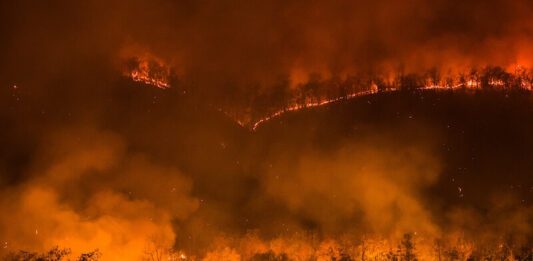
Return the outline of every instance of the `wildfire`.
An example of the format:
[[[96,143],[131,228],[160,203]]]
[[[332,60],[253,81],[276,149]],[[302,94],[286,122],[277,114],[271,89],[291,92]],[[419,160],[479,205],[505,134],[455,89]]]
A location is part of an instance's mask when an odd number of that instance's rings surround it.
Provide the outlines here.
[[[485,87],[497,88],[501,89],[508,88],[515,88],[531,91],[533,82],[531,77],[523,67],[517,66],[514,73],[509,73],[498,67],[492,68],[488,68],[483,72],[487,77],[484,84],[480,79],[481,76],[476,74],[465,77],[456,76],[438,80],[428,78],[421,81],[417,84],[406,88],[418,90],[435,90],[448,91],[458,89],[465,89],[470,90],[481,89]],[[392,80],[380,85],[373,81],[366,87],[349,92],[346,94],[330,98],[318,97],[312,98],[306,97],[303,102],[293,102],[287,106],[262,117],[254,119],[248,115],[236,115],[236,113],[230,113],[221,108],[217,110],[233,120],[242,127],[247,127],[254,131],[262,124],[287,113],[315,107],[325,106],[326,105],[356,98],[373,95],[379,93],[388,93],[400,91],[405,88],[401,79]],[[127,64],[125,75],[135,82],[141,82],[162,89],[170,88],[171,69],[160,59],[150,55],[145,56],[130,58]]]
[[[298,105],[298,104],[285,108],[265,117],[260,119],[253,123],[251,129],[255,131],[260,125],[275,118],[279,117],[287,112],[296,111],[304,109],[322,106],[334,103],[345,100],[348,100],[360,97],[369,96],[373,95],[377,93],[388,93],[400,91],[401,89],[396,87],[392,87],[386,88],[379,90],[373,82],[369,89],[357,92],[351,93],[343,97],[339,97],[318,102],[309,102],[302,105]],[[439,85],[427,85],[415,89],[419,90],[452,90],[461,88],[465,87],[471,89],[475,88],[479,88],[480,85],[478,81],[469,80],[465,85],[461,84],[451,85],[453,86]],[[500,86],[499,83],[501,82],[495,82],[494,86]]]
[[[297,111],[308,108],[323,106],[329,104],[338,102],[342,100],[347,100],[352,99],[358,97],[366,96],[374,94],[378,92],[377,90],[369,89],[371,90],[348,94],[346,97],[339,97],[331,99],[319,101],[320,102],[308,102],[302,105],[296,104],[278,111],[272,114],[260,119],[252,124],[252,130],[256,130],[260,125],[268,121],[278,117],[288,112]]]
[[[297,235],[274,238],[270,240],[264,240],[254,235],[248,235],[230,240],[222,240],[227,242],[219,243],[207,252],[196,255],[185,256],[182,252],[176,252],[181,254],[170,253],[160,257],[170,260],[201,260],[205,261],[232,260],[325,260],[448,260],[492,260],[496,256],[504,260],[530,260],[531,254],[528,248],[521,249],[515,246],[514,247],[502,242],[498,242],[480,247],[456,233],[441,239],[424,237],[415,233],[408,233],[396,239],[386,239],[378,237],[364,237],[359,239],[345,238],[339,240],[327,238],[320,240],[307,236]]]
[[[126,70],[124,74],[131,79],[136,82],[140,82],[149,85],[162,89],[166,89],[171,87],[169,81],[170,83],[171,72],[170,68],[161,60],[157,58],[150,56],[146,56],[142,57],[138,57],[130,58],[127,63]]]
[[[132,80],[138,82],[142,82],[149,85],[152,85],[159,88],[164,89],[169,88],[170,86],[164,79],[150,78],[146,70],[135,70],[131,72],[131,76]]]
[[[472,81],[471,79],[466,82],[466,87],[471,88],[478,88],[480,85],[479,81],[473,80]]]
[[[255,131],[260,125],[264,123],[280,116],[288,112],[296,111],[308,108],[317,107],[341,101],[360,97],[373,95],[377,93],[387,93],[401,91],[403,86],[399,85],[386,86],[382,88],[378,87],[375,82],[373,82],[365,89],[353,92],[341,97],[337,97],[316,102],[307,102],[303,104],[295,104],[274,112],[271,114],[257,120],[251,124],[251,129]],[[462,81],[460,80],[454,79],[446,81],[440,80],[441,81],[426,80],[423,85],[415,87],[416,90],[434,90],[447,91],[459,89],[468,89],[472,90],[477,89],[481,89],[483,86],[482,82],[475,75],[470,78]],[[513,86],[510,79],[505,80],[500,78],[494,77],[489,78],[485,87],[498,88],[502,89],[506,87],[531,91],[532,87],[532,82],[530,77],[521,75],[518,73],[513,74],[507,74],[515,78],[519,82]]]

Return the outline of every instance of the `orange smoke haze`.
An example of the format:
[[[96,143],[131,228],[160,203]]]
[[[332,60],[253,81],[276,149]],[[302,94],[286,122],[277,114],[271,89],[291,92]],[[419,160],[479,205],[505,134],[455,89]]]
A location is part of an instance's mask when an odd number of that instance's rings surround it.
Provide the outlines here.
[[[532,7],[528,0],[508,1],[501,0],[457,2],[442,0],[428,2],[415,0],[405,1],[384,0],[376,1],[310,1],[249,3],[240,1],[169,1],[149,2],[134,0],[125,5],[120,1],[91,1],[82,5],[57,1],[48,6],[29,2],[3,3],[6,22],[2,28],[9,39],[3,43],[7,56],[3,63],[11,65],[10,73],[25,75],[29,70],[43,76],[61,72],[73,62],[93,57],[113,59],[125,48],[146,50],[167,60],[170,66],[177,69],[182,82],[211,99],[227,100],[246,91],[258,93],[274,88],[281,78],[288,78],[293,86],[306,82],[311,74],[317,74],[324,78],[362,73],[419,72],[434,68],[446,72],[450,70],[460,72],[489,65],[506,68],[518,64],[532,68]],[[28,66],[26,60],[34,60],[34,65]]]
[[[531,197],[532,139],[533,29],[532,0],[428,0],[332,1],[144,0],[34,1],[0,1],[0,123],[0,258],[26,251],[42,253],[55,247],[72,249],[72,257],[98,249],[102,260],[323,260],[371,260],[410,259],[415,254],[419,260],[448,259],[531,257],[533,236]]]
[[[10,214],[0,217],[1,236],[6,240],[6,246],[12,249],[32,249],[42,251],[57,245],[71,248],[74,254],[80,254],[91,249],[98,249],[114,260],[138,260],[145,255],[145,249],[155,242],[167,248],[172,248],[175,237],[171,222],[175,219],[185,218],[198,207],[198,201],[190,196],[192,182],[183,176],[176,169],[155,165],[142,155],[129,155],[124,144],[119,137],[113,134],[94,130],[69,129],[53,135],[42,150],[39,161],[35,164],[33,178],[17,186],[2,192],[2,212]]]

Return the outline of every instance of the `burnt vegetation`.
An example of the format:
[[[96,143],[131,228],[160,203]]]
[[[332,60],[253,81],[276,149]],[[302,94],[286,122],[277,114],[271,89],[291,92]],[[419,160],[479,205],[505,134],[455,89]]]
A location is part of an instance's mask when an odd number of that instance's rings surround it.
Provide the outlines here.
[[[494,91],[530,91],[533,86],[533,71],[519,66],[510,72],[501,67],[495,66],[488,66],[480,69],[474,68],[468,71],[460,73],[443,72],[437,69],[432,69],[422,73],[395,73],[393,77],[377,74],[358,74],[341,77],[339,75],[325,78],[318,74],[310,74],[307,82],[293,87],[289,78],[279,80],[277,84],[260,92],[243,93],[239,97],[229,96],[221,102],[227,114],[245,124],[252,124],[279,111],[289,111],[296,107],[301,108],[309,107],[329,101],[336,100],[345,100],[360,94],[396,91],[412,91],[433,88],[442,90],[451,89]]]
[[[502,244],[488,248],[474,248],[466,242],[458,242],[452,245],[446,244],[439,240],[434,241],[432,251],[419,254],[416,243],[416,236],[407,232],[397,246],[387,245],[371,240],[364,240],[357,242],[347,242],[323,245],[315,245],[304,259],[296,257],[290,252],[268,250],[268,251],[253,253],[248,257],[237,249],[228,249],[220,250],[215,254],[209,253],[204,256],[185,256],[171,250],[165,250],[163,255],[158,249],[153,253],[148,253],[142,260],[151,261],[174,260],[213,260],[230,261],[237,260],[260,261],[291,261],[295,260],[322,261],[354,261],[358,260],[365,261],[375,260],[386,261],[408,261],[427,260],[450,261],[511,261],[529,261],[533,259],[533,250],[527,246],[517,246]],[[1,260],[10,261],[98,261],[103,255],[97,250],[91,251],[72,258],[70,249],[55,247],[42,253],[22,251],[8,254]]]
[[[49,250],[41,253],[37,252],[25,251],[22,250],[20,251],[7,254],[2,260],[9,261],[62,261],[66,260],[85,261],[95,261],[99,260],[102,255],[99,250],[95,250],[85,253],[83,253],[76,257],[72,258],[71,254],[71,250],[68,248],[61,248],[57,246]]]

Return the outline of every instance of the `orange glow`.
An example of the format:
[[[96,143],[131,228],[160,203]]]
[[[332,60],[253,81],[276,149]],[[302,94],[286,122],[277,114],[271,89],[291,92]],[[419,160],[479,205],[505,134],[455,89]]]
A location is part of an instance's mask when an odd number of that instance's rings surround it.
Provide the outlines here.
[[[171,87],[169,82],[171,73],[170,69],[163,61],[152,56],[146,56],[130,58],[130,62],[129,66],[125,70],[124,74],[129,77],[135,82],[139,82],[159,88],[166,89]]]
[[[205,1],[185,0],[7,1],[0,2],[1,23],[0,102],[0,260],[64,260],[282,261],[533,260],[533,25],[533,0],[426,1],[422,0]]]
[[[291,112],[309,108],[317,107],[355,98],[372,95],[379,93],[396,92],[401,90],[401,86],[386,86],[380,89],[374,81],[369,86],[360,90],[346,94],[345,96],[326,99],[319,99],[319,101],[306,101],[304,104],[296,103],[281,109],[261,118],[250,124],[252,130],[256,130],[260,125],[275,118],[279,117],[287,112]],[[448,91],[458,89],[480,89],[482,86],[481,81],[477,79],[477,76],[473,76],[462,83],[458,81],[450,82],[446,82],[442,80],[436,82],[431,79],[426,79],[423,85],[416,88],[418,90],[437,90]],[[494,78],[490,78],[487,83],[488,87],[497,88],[502,88],[506,86],[504,79]],[[531,90],[531,82],[529,82],[525,79],[520,79],[519,85],[515,87],[526,90]],[[240,126],[246,125],[242,120],[238,120]],[[514,77],[519,77],[517,70],[517,73],[513,74]],[[522,66],[518,68],[523,70]]]

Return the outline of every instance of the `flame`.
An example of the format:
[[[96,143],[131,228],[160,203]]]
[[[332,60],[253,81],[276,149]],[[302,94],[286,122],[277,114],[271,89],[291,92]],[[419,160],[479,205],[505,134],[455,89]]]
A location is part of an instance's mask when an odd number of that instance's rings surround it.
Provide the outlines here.
[[[170,83],[171,72],[170,68],[160,59],[150,55],[142,55],[144,56],[129,58],[129,65],[123,73],[132,80],[136,82],[140,82],[149,85],[162,89],[166,89],[171,87],[169,81]]]
[[[254,131],[261,125],[287,113],[315,107],[319,107],[338,102],[366,96],[370,96],[379,93],[387,93],[400,91],[402,89],[398,84],[398,79],[390,75],[382,81],[386,84],[380,88],[376,82],[372,81],[368,86],[341,96],[330,98],[324,98],[312,99],[308,97],[304,98],[304,102],[294,102],[283,108],[255,120],[249,115],[228,112],[222,108],[216,109],[231,119],[237,124],[242,127],[247,127]],[[168,65],[159,58],[148,54],[129,58],[129,65],[124,74],[132,80],[136,82],[140,82],[157,88],[164,89],[171,88],[170,84],[171,70]],[[424,79],[422,85],[415,88],[417,90],[437,90],[448,91],[458,89],[466,89],[470,90],[481,89],[483,85],[479,75],[475,74],[471,74],[467,77],[462,79],[456,75],[445,80],[437,80],[430,78]],[[516,80],[516,86],[521,89],[531,91],[532,89],[532,82],[527,76],[527,71],[522,65],[514,65],[514,72],[508,74],[512,76],[511,78]],[[309,81],[309,77],[302,70],[294,70],[291,75],[291,89],[296,89],[304,85],[306,81]],[[495,88],[503,89],[510,84],[509,79],[502,79],[501,76],[492,76],[487,79],[486,85]],[[510,71],[508,68],[505,72]]]
[[[339,97],[331,99],[314,102],[308,102],[302,105],[298,104],[293,105],[278,111],[272,114],[260,119],[252,124],[252,130],[256,130],[260,125],[275,118],[279,117],[284,114],[288,112],[297,111],[308,108],[323,106],[329,104],[338,102],[342,100],[347,100],[359,97],[371,95],[377,93],[378,91],[373,89],[369,89],[371,90],[352,93],[344,97]]]
[[[369,87],[363,90],[350,93],[343,97],[337,97],[316,102],[307,102],[303,104],[293,104],[287,107],[274,112],[257,120],[251,124],[251,129],[254,131],[261,125],[286,113],[314,107],[318,107],[342,101],[365,96],[370,96],[379,93],[387,93],[400,91],[402,87],[394,86],[388,86],[385,88],[379,89],[376,83],[372,82]],[[481,89],[482,85],[481,81],[474,76],[470,76],[472,77],[463,82],[451,83],[443,81],[434,82],[432,79],[425,79],[424,85],[416,88],[418,90],[436,90],[447,91],[459,89]],[[517,71],[512,75],[520,81],[517,87],[521,89],[531,91],[532,89],[532,82],[520,77],[518,70],[524,71],[523,67],[517,66]],[[495,77],[489,79],[487,84],[491,87],[503,89],[506,85],[506,81]],[[239,121],[239,125],[243,125],[242,121]]]
[[[159,79],[150,77],[147,72],[146,70],[133,70],[130,75],[133,81],[137,82],[141,82],[150,85],[163,89],[169,88],[171,86],[163,79]]]
[[[181,251],[168,255],[168,260],[200,260],[204,261],[219,260],[313,260],[321,261],[334,260],[475,260],[493,260],[489,257],[499,256],[504,260],[521,260],[528,255],[527,249],[522,253],[502,241],[492,243],[488,245],[480,246],[467,239],[460,233],[455,232],[443,238],[426,237],[415,232],[405,234],[401,237],[392,239],[375,236],[365,236],[359,239],[349,238],[340,238],[336,239],[326,238],[318,240],[313,236],[294,235],[290,236],[281,236],[268,240],[261,239],[256,236],[247,235],[243,237],[230,240],[230,242],[219,243],[210,250],[201,253],[186,255]]]
[[[389,76],[390,79],[383,80],[386,84],[380,88],[376,82],[372,81],[368,86],[341,96],[330,98],[324,98],[322,97],[317,99],[305,98],[303,102],[293,102],[286,107],[254,120],[249,115],[245,115],[234,113],[230,113],[222,108],[216,109],[231,119],[237,124],[242,127],[247,127],[254,131],[261,125],[287,113],[315,107],[319,107],[338,102],[366,96],[370,96],[379,93],[388,93],[401,91],[402,87],[397,84],[398,79]],[[151,55],[144,55],[138,57],[130,58],[130,69],[124,73],[132,80],[136,82],[140,82],[157,88],[164,89],[170,88],[171,69],[162,60]],[[449,91],[459,89],[473,90],[482,88],[483,84],[478,75],[472,74],[462,80],[457,76],[449,77],[445,80],[437,80],[429,78],[423,80],[423,85],[415,88],[417,90],[432,90]],[[509,73],[516,82],[516,86],[520,89],[532,91],[532,81],[526,75],[526,69],[520,65],[515,65],[513,73]],[[486,84],[492,88],[503,89],[510,85],[510,80],[492,76],[487,79]],[[303,85],[305,80],[309,80],[302,71],[292,73],[298,75],[296,83],[291,83],[291,88],[294,89]]]

